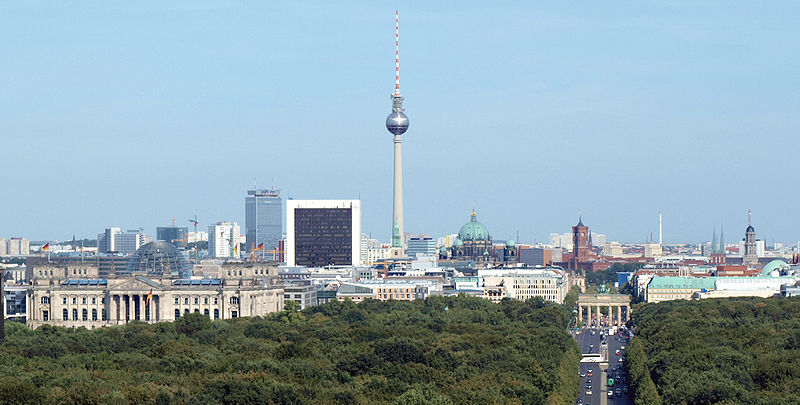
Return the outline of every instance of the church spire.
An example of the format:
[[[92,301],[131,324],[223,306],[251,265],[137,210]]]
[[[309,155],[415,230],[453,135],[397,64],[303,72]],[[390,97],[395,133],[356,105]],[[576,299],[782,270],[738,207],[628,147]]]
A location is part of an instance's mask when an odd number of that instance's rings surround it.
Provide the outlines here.
[[[711,252],[714,253],[719,253],[719,251],[717,245],[716,228],[715,224],[713,228],[713,229],[711,245]]]

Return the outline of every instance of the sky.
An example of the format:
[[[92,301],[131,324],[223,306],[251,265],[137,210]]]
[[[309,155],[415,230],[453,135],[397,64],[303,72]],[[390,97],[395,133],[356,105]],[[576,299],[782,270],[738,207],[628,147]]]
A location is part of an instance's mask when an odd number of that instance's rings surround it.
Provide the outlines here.
[[[788,1],[756,2],[660,1],[600,2],[328,2],[142,1],[30,2],[0,2],[0,160],[4,169],[0,181],[0,237],[22,236],[32,240],[93,238],[109,225],[155,233],[155,227],[199,216],[201,229],[222,219],[244,223],[245,190],[254,186],[279,188],[285,199],[362,199],[363,232],[389,241],[392,225],[392,138],[385,128],[394,82],[394,11],[400,9],[401,88],[411,126],[403,138],[405,231],[438,236],[457,232],[474,208],[495,239],[518,238],[523,243],[544,242],[550,232],[568,233],[580,213],[590,229],[622,242],[642,242],[657,234],[658,212],[663,212],[664,243],[710,241],[713,227],[723,225],[727,242],[743,237],[749,208],[759,239],[793,242],[798,240],[797,154],[800,114],[800,3]]]

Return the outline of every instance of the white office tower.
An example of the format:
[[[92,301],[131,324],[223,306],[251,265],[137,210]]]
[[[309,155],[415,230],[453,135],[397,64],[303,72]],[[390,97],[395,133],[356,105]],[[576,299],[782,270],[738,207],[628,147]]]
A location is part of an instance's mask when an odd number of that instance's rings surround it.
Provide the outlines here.
[[[286,264],[290,267],[298,266],[313,267],[336,266],[356,266],[361,264],[361,221],[360,200],[287,200],[287,210],[286,221],[287,225],[286,254]]]
[[[97,238],[98,242],[98,253],[107,253],[132,254],[142,246],[152,241],[151,237],[144,233],[143,229],[123,231],[120,227],[111,227],[106,229],[103,233],[98,234]]]
[[[241,253],[239,246],[242,240],[239,225],[235,222],[222,221],[208,227],[208,247],[209,257],[214,258],[239,258]]]

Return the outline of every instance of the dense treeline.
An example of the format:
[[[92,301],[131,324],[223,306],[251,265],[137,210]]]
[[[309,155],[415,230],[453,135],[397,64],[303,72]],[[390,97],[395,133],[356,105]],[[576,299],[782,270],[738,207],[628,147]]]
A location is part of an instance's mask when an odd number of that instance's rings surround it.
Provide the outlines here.
[[[632,313],[636,332],[628,350],[626,362],[631,378],[631,385],[637,404],[772,404],[783,403],[800,404],[800,299],[737,298],[733,299],[713,299],[694,301],[673,301],[637,306]]]
[[[505,403],[514,404],[574,404],[580,384],[576,372],[580,358],[576,342],[564,331],[571,314],[571,309],[537,299],[526,302],[505,301],[498,305],[481,298],[462,297],[433,297],[423,301],[407,302],[366,301],[360,304],[335,302],[299,312],[285,311],[266,318],[246,318],[212,321],[199,314],[190,314],[173,323],[148,324],[132,323],[125,326],[88,330],[44,326],[32,331],[20,324],[7,323],[7,339],[0,349],[0,403],[187,403],[364,404],[375,403],[420,404]]]

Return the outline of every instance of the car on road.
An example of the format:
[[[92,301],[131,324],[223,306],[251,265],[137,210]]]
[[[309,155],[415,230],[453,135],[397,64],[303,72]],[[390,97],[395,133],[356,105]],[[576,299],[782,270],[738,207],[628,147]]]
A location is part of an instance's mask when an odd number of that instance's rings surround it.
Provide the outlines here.
[[[592,389],[592,385],[591,384],[587,384],[585,387],[586,390],[590,390]]]
[[[614,394],[614,391],[610,390],[607,393],[608,398],[613,398]]]
[[[623,345],[621,345],[620,350],[625,350],[626,347]]]
[[[586,391],[585,394],[590,397],[591,397],[592,393],[592,391],[588,390],[590,391]]]
[[[586,373],[582,372],[581,373],[580,371],[579,376],[582,378],[586,377]]]
[[[615,351],[616,356],[617,355],[620,355],[621,351],[619,349]]]
[[[622,391],[620,389],[616,389],[614,393],[615,393],[615,395],[619,397],[620,395],[621,397]]]
[[[591,371],[590,369],[587,373],[587,376],[592,377],[593,375],[592,369]]]

